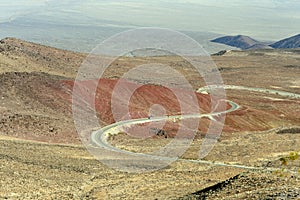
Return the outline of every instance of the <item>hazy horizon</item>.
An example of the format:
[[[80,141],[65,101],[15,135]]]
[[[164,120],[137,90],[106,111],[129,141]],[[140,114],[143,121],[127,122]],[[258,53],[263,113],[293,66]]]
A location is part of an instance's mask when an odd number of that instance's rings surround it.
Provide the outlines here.
[[[255,38],[265,40],[276,40],[288,37],[299,33],[300,21],[300,1],[294,0],[264,0],[260,1],[256,0],[250,2],[239,0],[226,0],[222,1],[212,0],[183,0],[179,1],[161,0],[152,0],[143,2],[136,0],[85,0],[67,0],[63,1],[53,0],[16,0],[12,2],[7,0],[3,0],[0,4],[0,22],[8,22],[19,18],[31,16],[34,19],[47,21],[53,17],[53,23],[57,18],[61,18],[59,24],[65,19],[67,23],[82,24],[102,25],[96,21],[106,21],[107,24],[114,26],[137,27],[150,26],[168,28],[179,30],[190,31],[210,32],[233,35],[238,34],[248,35]],[[77,19],[82,17],[82,21]],[[74,20],[71,19],[75,16]]]

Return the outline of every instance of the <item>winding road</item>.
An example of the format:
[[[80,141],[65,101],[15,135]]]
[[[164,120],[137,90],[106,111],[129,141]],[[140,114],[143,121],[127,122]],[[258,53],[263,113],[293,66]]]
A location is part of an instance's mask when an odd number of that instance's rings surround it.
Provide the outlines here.
[[[166,116],[154,117],[150,119],[146,118],[134,119],[124,121],[120,121],[109,125],[102,128],[96,131],[92,132],[91,137],[91,142],[98,147],[103,148],[110,151],[113,151],[130,155],[137,155],[146,157],[157,158],[164,160],[174,160],[174,158],[164,157],[141,153],[137,153],[123,150],[111,145],[108,140],[111,135],[115,135],[122,131],[122,127],[151,122],[174,119],[202,118],[206,117],[210,119],[214,120],[214,116],[229,113],[237,110],[241,107],[237,103],[227,100],[225,101],[232,107],[229,109],[221,112],[217,112],[205,114],[192,114],[186,115]],[[277,95],[286,97],[300,99],[300,94],[293,93],[275,90],[272,89],[254,88],[242,86],[226,85],[212,85],[210,86],[203,87],[197,90],[198,93],[208,94],[211,90],[219,88],[239,90],[244,90],[264,93]],[[221,162],[215,162],[202,160],[198,160],[184,159],[179,158],[178,161],[197,163],[213,165],[220,166],[224,166],[240,168],[251,170],[264,170],[273,171],[278,169],[270,168],[256,167],[234,164],[229,164]]]

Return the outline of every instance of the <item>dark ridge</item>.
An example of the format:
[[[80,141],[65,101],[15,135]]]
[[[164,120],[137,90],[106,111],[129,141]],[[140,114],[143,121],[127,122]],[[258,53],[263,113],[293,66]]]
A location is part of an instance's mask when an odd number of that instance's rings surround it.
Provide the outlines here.
[[[276,133],[279,134],[300,134],[300,127],[292,127],[290,128],[285,128],[277,131]]]
[[[300,70],[300,65],[287,65],[283,67],[287,68],[299,68]]]
[[[227,50],[224,50],[220,51],[216,53],[212,54],[212,56],[221,56],[227,53]]]
[[[223,188],[226,186],[231,184],[231,183],[239,178],[241,174],[239,174],[226,180],[215,184],[193,193],[190,195],[188,196],[191,196],[196,199],[203,200],[205,200],[209,195],[209,193],[221,190]],[[178,199],[181,199],[179,200],[189,199],[189,197],[183,197]]]

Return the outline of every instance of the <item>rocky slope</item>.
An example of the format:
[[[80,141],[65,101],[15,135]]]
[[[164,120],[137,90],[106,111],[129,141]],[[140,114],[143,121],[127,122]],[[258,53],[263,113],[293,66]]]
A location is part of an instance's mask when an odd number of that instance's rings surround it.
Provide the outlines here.
[[[293,36],[279,41],[275,43],[270,45],[271,47],[276,48],[284,49],[293,48],[300,48],[300,34]]]

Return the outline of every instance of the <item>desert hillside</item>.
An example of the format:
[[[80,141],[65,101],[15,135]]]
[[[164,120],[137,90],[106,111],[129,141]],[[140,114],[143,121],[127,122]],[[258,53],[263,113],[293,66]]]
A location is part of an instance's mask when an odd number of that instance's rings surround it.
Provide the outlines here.
[[[292,151],[299,151],[299,131],[300,119],[300,98],[291,98],[273,94],[241,90],[226,90],[227,99],[240,105],[240,109],[227,114],[222,134],[212,152],[204,158],[212,164],[201,164],[178,161],[166,168],[155,172],[140,174],[133,174],[112,170],[91,156],[83,146],[75,129],[72,113],[72,91],[76,75],[81,64],[88,54],[71,52],[28,42],[13,38],[7,38],[0,41],[0,157],[1,161],[0,198],[13,199],[54,199],[58,198],[73,199],[128,199],[148,197],[152,199],[215,199],[271,199],[290,197],[295,199],[300,196],[300,180],[298,175],[285,172],[283,177],[268,170],[249,170],[242,168],[223,166],[215,166],[213,162],[223,162],[232,165],[273,168],[282,168],[280,158]],[[219,56],[211,56],[221,72],[224,84],[229,85],[268,89],[300,94],[300,57],[299,50],[268,50],[229,51]],[[112,91],[122,74],[138,65],[156,62],[171,66],[185,76],[195,90],[206,85],[204,81],[196,75],[190,65],[180,58],[172,56],[158,56],[156,57],[121,57],[113,62],[101,80],[96,80],[99,86],[96,91],[95,106],[100,125],[107,125],[115,122],[110,105]],[[159,85],[145,84],[136,91],[128,103],[132,118],[147,118],[152,104],[160,104],[164,106],[167,115],[180,114],[180,107],[174,95],[167,89]],[[168,143],[176,134],[176,124],[168,123],[162,128],[169,137],[151,137],[148,141],[122,134],[117,135],[109,141],[116,147],[135,152],[150,152]],[[210,122],[210,119],[202,119],[194,141],[183,157],[185,159],[197,159],[198,152]],[[211,113],[211,100],[208,94],[195,93],[202,113]],[[143,81],[138,76],[135,80],[126,80],[128,85],[140,86]],[[285,167],[294,172],[299,164],[299,160]],[[87,92],[94,80],[84,82]],[[187,96],[192,94],[184,89],[181,93]],[[117,100],[123,104],[121,94]],[[81,95],[88,95],[83,91]],[[183,104],[190,104],[186,100]]]
[[[3,134],[44,141],[71,142],[79,142],[72,120],[72,88],[76,73],[86,55],[57,49],[23,41],[11,38],[1,40],[0,46],[2,50],[0,54],[1,60],[0,88],[2,96],[2,116],[0,129]],[[251,131],[266,130],[285,124],[280,116],[284,115],[289,124],[297,124],[299,117],[296,110],[292,108],[298,101],[281,99],[276,101],[267,98],[260,98],[258,94],[247,96],[246,92],[244,96],[238,96],[237,101],[243,106],[240,110],[229,114],[224,128],[225,134],[237,131]],[[265,52],[266,56],[258,56],[254,53],[250,52],[242,57],[243,52],[236,52],[238,58],[232,59],[236,53],[228,53],[223,56],[214,58],[220,67],[225,83],[251,86],[271,87],[265,79],[258,77],[249,82],[253,75],[253,69],[258,69],[267,73],[273,73],[277,71],[284,76],[279,76],[274,85],[282,84],[282,79],[299,68],[292,68],[286,63],[281,67],[279,62],[274,66],[260,68],[260,62],[267,63],[267,60],[274,60],[269,54],[277,55],[281,52]],[[97,92],[96,106],[101,123],[108,124],[114,122],[110,106],[111,92],[122,73],[138,64],[149,63],[152,59],[142,58],[121,58],[116,60],[105,74],[106,79],[100,80]],[[146,117],[151,105],[157,103],[163,104],[169,115],[179,112],[178,102],[164,89],[157,86],[145,85],[138,90],[132,98],[130,104],[133,118]],[[168,57],[154,57],[152,60],[173,66],[183,74],[187,74],[188,80],[194,84],[195,88],[204,86],[204,82],[188,70],[188,64],[178,58]],[[208,96],[197,94],[201,112],[206,113],[210,111],[210,100]],[[272,101],[272,108],[261,108],[260,104]],[[255,67],[249,66],[254,57],[258,62]],[[204,122],[199,131],[205,131],[208,123]],[[234,98],[237,91],[229,91],[228,95]],[[298,87],[289,87],[288,90],[299,91]],[[291,66],[296,58],[291,57]],[[239,64],[238,59],[245,60]],[[283,104],[291,105],[283,108]],[[157,97],[152,97],[154,92]],[[122,102],[122,96],[118,100]]]

